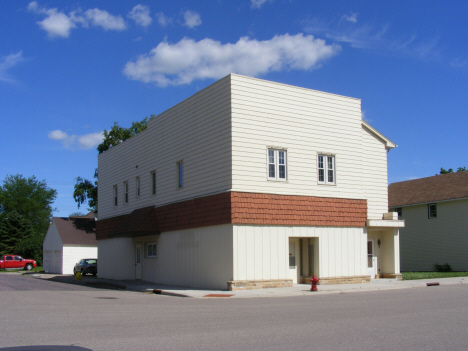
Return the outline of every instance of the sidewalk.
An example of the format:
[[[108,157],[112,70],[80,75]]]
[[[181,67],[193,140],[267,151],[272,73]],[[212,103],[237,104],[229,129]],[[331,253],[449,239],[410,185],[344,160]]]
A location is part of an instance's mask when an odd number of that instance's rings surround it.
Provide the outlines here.
[[[235,291],[209,290],[165,285],[157,284],[140,280],[119,280],[101,279],[96,277],[88,276],[83,277],[82,280],[77,281],[73,275],[56,275],[50,274],[38,273],[36,274],[30,274],[33,278],[46,279],[64,283],[86,285],[98,288],[104,288],[148,293],[182,297],[201,298],[242,298],[265,297],[280,297],[310,295],[318,295],[340,293],[348,293],[364,291],[373,291],[414,288],[419,287],[427,287],[427,283],[438,283],[442,285],[468,284],[468,277],[460,277],[418,280],[400,281],[389,279],[383,279],[373,280],[369,283],[353,284],[325,285],[318,285],[318,292],[310,292],[310,285],[303,284],[299,284],[286,288],[273,288]],[[431,286],[427,288],[437,288],[437,286]]]

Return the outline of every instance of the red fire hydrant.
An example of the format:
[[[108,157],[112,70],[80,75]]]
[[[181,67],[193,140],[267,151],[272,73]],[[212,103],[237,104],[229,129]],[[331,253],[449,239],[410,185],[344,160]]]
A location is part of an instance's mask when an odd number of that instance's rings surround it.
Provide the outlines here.
[[[310,291],[318,291],[317,289],[317,285],[319,281],[319,280],[314,274],[313,277],[310,279],[311,283],[311,287]]]

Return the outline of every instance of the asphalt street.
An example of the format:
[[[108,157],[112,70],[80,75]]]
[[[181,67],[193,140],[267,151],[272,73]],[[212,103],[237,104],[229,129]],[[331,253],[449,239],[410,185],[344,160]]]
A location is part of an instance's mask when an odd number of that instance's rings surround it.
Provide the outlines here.
[[[322,295],[245,299],[194,299],[124,291],[106,290],[60,283],[8,274],[0,274],[0,314],[2,321],[2,331],[0,339],[0,351],[12,350],[230,350],[468,350],[467,326],[468,314],[468,288],[465,284],[424,288]]]

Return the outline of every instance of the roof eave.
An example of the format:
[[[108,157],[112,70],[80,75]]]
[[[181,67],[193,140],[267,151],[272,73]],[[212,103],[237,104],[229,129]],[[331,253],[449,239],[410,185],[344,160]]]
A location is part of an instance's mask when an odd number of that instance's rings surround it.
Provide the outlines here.
[[[362,126],[365,128],[370,132],[376,136],[383,141],[384,141],[386,149],[389,150],[398,146],[396,144],[379,132],[369,124],[363,120],[362,121]]]

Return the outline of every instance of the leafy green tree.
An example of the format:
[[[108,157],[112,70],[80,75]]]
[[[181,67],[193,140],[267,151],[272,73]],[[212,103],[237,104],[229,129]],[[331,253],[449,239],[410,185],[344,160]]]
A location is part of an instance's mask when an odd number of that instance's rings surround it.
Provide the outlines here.
[[[139,122],[133,122],[131,128],[126,128],[119,126],[117,122],[114,122],[114,126],[108,131],[104,129],[104,139],[102,143],[98,145],[97,149],[100,154],[119,144],[124,141],[146,129],[147,128],[148,116]],[[151,115],[151,119],[152,117],[155,115]]]
[[[117,122],[115,122],[113,127],[109,131],[105,130],[103,131],[104,139],[101,144],[98,145],[97,149],[100,154],[128,139],[146,129],[149,118],[147,117],[141,121],[133,122],[130,128],[126,128],[119,126]],[[95,181],[93,182],[78,176],[75,180],[77,182],[75,183],[73,196],[78,208],[86,202],[88,206],[88,210],[93,211],[97,211],[97,168],[94,175]],[[150,118],[155,117],[152,114]]]
[[[74,191],[73,195],[74,199],[77,204],[78,208],[82,205],[87,202],[89,211],[97,211],[97,170],[96,168],[94,176],[96,179],[93,183],[86,179],[79,177],[76,178],[76,182],[74,186]]]
[[[440,169],[440,174],[445,174],[454,173],[454,170],[451,168],[450,168],[447,170],[446,170],[443,168]],[[456,172],[468,171],[466,167],[458,167]]]
[[[0,213],[6,213],[7,215],[12,212],[16,212],[31,224],[34,232],[39,235],[45,235],[48,229],[53,210],[52,204],[56,198],[57,194],[56,190],[49,188],[44,180],[39,181],[33,176],[25,179],[21,174],[7,176],[0,187]]]

